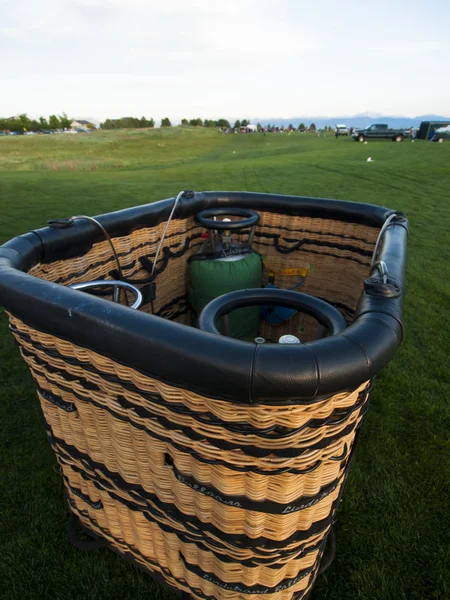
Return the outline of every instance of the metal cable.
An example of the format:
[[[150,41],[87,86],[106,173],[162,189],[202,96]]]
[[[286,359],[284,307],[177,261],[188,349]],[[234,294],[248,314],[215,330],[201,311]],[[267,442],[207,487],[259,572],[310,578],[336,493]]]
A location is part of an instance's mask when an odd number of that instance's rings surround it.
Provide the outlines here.
[[[156,252],[151,273],[151,277],[154,274],[159,256],[162,246],[165,237],[170,223],[178,203],[180,198],[182,197],[186,190],[182,190],[176,197],[176,198],[165,227],[159,244]]]
[[[121,278],[123,279],[123,274],[117,253],[110,237],[106,230],[101,223],[94,218],[89,216],[83,215],[78,215],[70,218],[73,220],[77,220],[84,219],[89,221],[93,223],[101,230],[109,244],[113,253],[117,266],[117,268]]]
[[[370,270],[372,271],[375,262],[379,247],[380,244],[385,232],[393,220],[398,217],[398,213],[393,213],[387,218],[382,227],[379,233],[373,253],[372,257],[371,266]]]

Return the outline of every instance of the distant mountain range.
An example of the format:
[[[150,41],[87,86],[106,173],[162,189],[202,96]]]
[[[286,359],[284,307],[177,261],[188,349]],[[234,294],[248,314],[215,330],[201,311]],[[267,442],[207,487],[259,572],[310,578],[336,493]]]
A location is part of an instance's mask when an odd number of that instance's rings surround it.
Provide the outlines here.
[[[329,125],[333,127],[337,124],[344,124],[350,127],[365,127],[374,123],[381,123],[386,124],[392,128],[401,128],[418,127],[422,121],[450,121],[450,117],[432,114],[413,117],[399,116],[390,116],[377,113],[365,113],[357,115],[347,116],[324,117],[318,116],[265,119],[254,117],[249,120],[255,124],[259,122],[263,125],[271,124],[278,127],[282,125],[286,126],[290,124],[297,128],[300,123],[304,123],[307,126],[314,122],[319,129]]]

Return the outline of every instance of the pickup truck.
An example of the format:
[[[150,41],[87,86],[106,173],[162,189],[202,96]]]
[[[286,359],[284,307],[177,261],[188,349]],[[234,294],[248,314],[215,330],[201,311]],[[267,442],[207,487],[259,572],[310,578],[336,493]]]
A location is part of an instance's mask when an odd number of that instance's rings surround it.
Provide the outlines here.
[[[348,136],[349,134],[349,130],[345,124],[337,124],[335,127],[335,133],[336,137],[341,136]]]
[[[362,142],[368,139],[389,139],[398,142],[402,142],[407,136],[407,132],[400,129],[389,129],[387,124],[373,124],[363,129],[356,129],[352,134],[353,139],[356,141]]]

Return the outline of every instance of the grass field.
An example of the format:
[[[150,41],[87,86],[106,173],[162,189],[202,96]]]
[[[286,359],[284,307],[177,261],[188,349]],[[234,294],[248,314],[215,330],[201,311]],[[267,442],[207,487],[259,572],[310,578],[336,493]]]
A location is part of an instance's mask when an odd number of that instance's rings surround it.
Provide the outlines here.
[[[450,485],[450,393],[448,360],[450,345],[450,144],[371,142],[364,146],[347,139],[304,134],[222,135],[216,131],[175,128],[165,130],[105,132],[74,136],[32,136],[0,138],[0,242],[33,228],[44,226],[48,218],[84,214],[94,215],[171,196],[183,189],[206,190],[241,190],[317,196],[369,202],[405,211],[410,220],[409,255],[405,314],[406,339],[394,362],[377,378],[370,411],[366,417],[337,524],[337,557],[331,569],[318,580],[311,600],[445,600],[450,598]],[[71,547],[66,534],[66,510],[61,479],[44,431],[31,379],[8,332],[4,313],[0,317],[0,598],[7,600],[146,600],[169,599],[175,597],[111,552],[83,553]]]

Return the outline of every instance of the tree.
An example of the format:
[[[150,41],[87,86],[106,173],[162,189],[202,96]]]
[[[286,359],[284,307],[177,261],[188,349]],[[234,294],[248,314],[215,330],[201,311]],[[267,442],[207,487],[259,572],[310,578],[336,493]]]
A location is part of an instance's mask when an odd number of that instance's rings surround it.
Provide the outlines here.
[[[130,128],[153,128],[155,124],[154,120],[152,118],[148,119],[143,116],[139,119],[134,117],[125,117],[118,119],[107,119],[102,123],[100,125],[101,128],[107,130],[113,129]],[[89,124],[86,126],[89,128],[95,128],[95,125]]]
[[[60,123],[59,119],[56,114],[55,116],[54,114],[49,116],[49,121],[48,121],[50,129],[57,129],[60,127]]]
[[[315,132],[316,130],[316,125],[313,123],[312,123],[309,128],[309,129],[311,132]]]
[[[261,122],[260,124],[258,121],[257,126],[257,131],[260,131],[262,128]]]
[[[17,119],[17,124],[16,128],[20,130],[26,131],[29,130],[31,125],[31,121],[25,113],[24,114],[20,114]]]
[[[298,131],[300,131],[304,132],[306,129],[306,127],[304,123],[300,123],[298,127]]]
[[[201,118],[194,118],[189,121],[189,125],[198,127],[202,127],[203,126],[203,122]]]
[[[234,129],[239,129],[241,127],[241,123],[240,120],[236,120],[234,125]]]
[[[247,120],[245,119],[241,122],[241,126],[244,127],[245,127],[251,123]]]
[[[171,123],[169,118],[166,117],[161,120],[161,127],[171,127]]]
[[[29,130],[32,131],[36,132],[37,131],[41,128],[40,127],[39,121],[35,120],[31,120],[30,126]],[[0,128],[1,130],[1,126],[0,124]]]
[[[59,119],[60,127],[64,129],[69,129],[71,126],[71,119],[69,119],[66,113],[61,113],[63,114],[59,116]]]
[[[223,128],[230,128],[230,124],[228,120],[224,119],[219,119],[217,122],[217,126]]]
[[[291,122],[288,127],[289,131],[295,130],[294,129],[294,128]]]
[[[139,121],[139,122],[136,126],[140,128],[150,128],[154,127],[154,121],[151,117],[151,119],[146,119],[143,115]]]
[[[39,119],[40,129],[49,129],[49,125],[47,121],[44,117],[41,116]]]
[[[185,118],[184,117],[181,121],[181,125],[186,126],[184,125],[188,125],[188,120]]]
[[[119,120],[119,126],[125,128],[135,128],[139,126],[139,120],[133,117],[124,117]]]

